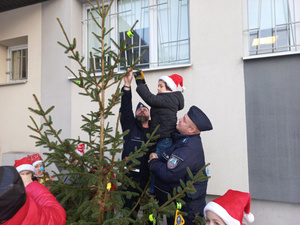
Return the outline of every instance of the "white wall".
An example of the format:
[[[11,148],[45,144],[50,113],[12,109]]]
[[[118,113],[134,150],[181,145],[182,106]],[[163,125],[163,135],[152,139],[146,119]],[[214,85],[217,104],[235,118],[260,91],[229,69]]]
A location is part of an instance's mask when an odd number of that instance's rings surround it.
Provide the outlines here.
[[[0,84],[6,82],[7,78],[6,72],[7,64],[6,57],[7,59],[7,48],[5,46],[1,46],[0,44]]]
[[[187,89],[192,91],[186,93],[186,105],[196,104],[204,110],[210,118],[215,130],[202,134],[206,156],[206,162],[211,163],[209,168],[211,177],[208,186],[208,194],[219,194],[223,193],[230,188],[247,191],[249,187],[248,180],[247,150],[245,108],[245,97],[243,71],[243,63],[241,59],[243,46],[242,43],[242,26],[241,1],[202,1],[190,1],[191,24],[192,60],[192,67],[184,77]]]
[[[41,81],[41,7],[40,3],[35,5],[1,13],[0,14],[0,41],[24,36],[28,36],[28,58],[30,59],[28,62],[28,82],[24,84],[4,86],[0,87],[0,140],[0,153],[11,152],[37,152],[40,150],[35,147],[34,141],[28,135],[33,134],[26,125],[32,125],[29,115],[34,115],[27,110],[29,106],[36,106],[32,94],[34,93],[40,97],[41,89],[40,85]],[[0,157],[0,163],[3,161]],[[40,122],[38,118],[36,122]]]

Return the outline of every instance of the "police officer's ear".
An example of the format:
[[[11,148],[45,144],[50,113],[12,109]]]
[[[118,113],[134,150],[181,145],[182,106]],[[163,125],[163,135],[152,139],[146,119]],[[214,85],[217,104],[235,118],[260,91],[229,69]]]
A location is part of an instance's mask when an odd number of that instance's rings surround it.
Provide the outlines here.
[[[198,128],[197,129],[196,125],[193,124],[193,125],[189,127],[188,131],[190,135],[195,134],[199,134],[200,132]]]

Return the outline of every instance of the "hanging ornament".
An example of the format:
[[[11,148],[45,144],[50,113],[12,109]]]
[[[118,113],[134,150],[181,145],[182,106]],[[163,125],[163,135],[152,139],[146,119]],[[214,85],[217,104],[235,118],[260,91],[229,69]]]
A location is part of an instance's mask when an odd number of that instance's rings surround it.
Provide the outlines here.
[[[185,224],[185,221],[179,211],[180,208],[181,210],[182,206],[180,202],[177,202],[177,208],[176,212],[175,217],[174,225],[181,225]]]

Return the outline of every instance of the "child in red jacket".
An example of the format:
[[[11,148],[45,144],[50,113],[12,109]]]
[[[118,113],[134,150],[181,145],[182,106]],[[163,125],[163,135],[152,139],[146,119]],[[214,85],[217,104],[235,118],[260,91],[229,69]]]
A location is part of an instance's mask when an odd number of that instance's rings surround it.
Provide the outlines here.
[[[66,215],[65,211],[46,187],[36,181],[32,181],[32,175],[30,171],[34,170],[27,157],[26,157],[22,159],[23,164],[17,164],[17,167],[20,172],[29,171],[28,173],[19,174],[15,167],[11,166],[0,166],[0,189],[0,225],[66,225]]]

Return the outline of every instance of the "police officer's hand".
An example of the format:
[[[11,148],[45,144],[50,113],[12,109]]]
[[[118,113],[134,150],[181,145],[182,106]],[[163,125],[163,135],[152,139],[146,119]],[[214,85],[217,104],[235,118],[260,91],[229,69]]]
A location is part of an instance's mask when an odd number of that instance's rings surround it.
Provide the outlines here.
[[[148,163],[149,162],[153,159],[156,158],[158,158],[158,155],[155,153],[151,153],[149,157]]]
[[[128,68],[128,73],[124,78],[124,85],[125,87],[129,87],[129,88],[131,87],[131,83],[133,78],[133,72],[132,68]]]

